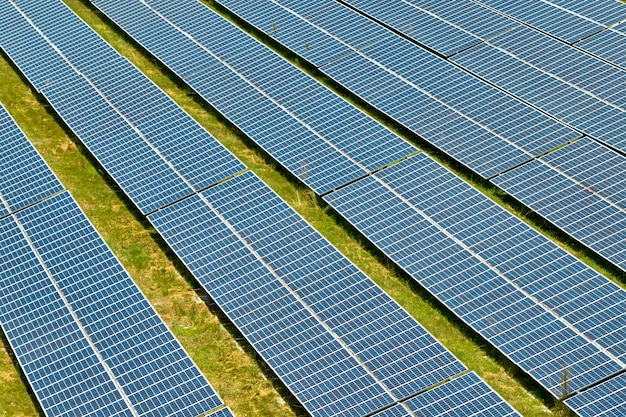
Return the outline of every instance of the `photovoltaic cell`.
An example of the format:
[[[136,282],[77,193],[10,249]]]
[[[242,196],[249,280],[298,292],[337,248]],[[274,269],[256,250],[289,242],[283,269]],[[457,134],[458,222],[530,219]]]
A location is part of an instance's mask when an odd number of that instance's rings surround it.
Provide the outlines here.
[[[556,396],[560,396],[563,375],[566,371],[573,387],[586,387],[622,366],[580,335],[584,333],[617,356],[624,353],[624,333],[623,291],[613,284],[582,265],[563,251],[425,156],[419,155],[378,173],[325,196],[329,203],[388,256],[460,317]]]
[[[476,374],[472,372],[437,387],[408,400],[404,403],[417,415],[421,417],[484,416],[503,417],[509,417],[520,416],[502,398],[487,386]]]
[[[376,413],[370,417],[412,417],[409,411],[405,407],[400,404],[394,406],[383,411]]]
[[[138,414],[147,417],[200,415],[222,404],[220,399],[154,310],[84,215],[69,193],[64,193],[19,212],[17,216],[25,232],[51,275],[104,362],[109,368]]]
[[[119,417],[133,417],[132,413],[116,386],[85,337],[66,304],[13,217],[0,218],[0,282],[0,323],[7,339],[33,391],[46,415],[52,417],[105,415]]]
[[[63,187],[48,166],[22,132],[5,108],[0,102],[0,197],[8,206],[0,203],[0,217],[40,201],[63,190]]]
[[[120,56],[113,48],[73,13],[66,5],[59,1],[47,1],[15,0],[18,6],[79,71],[87,77],[104,95],[107,99],[192,185],[195,190],[201,190],[244,169],[241,163],[160,89],[125,58]]]
[[[626,209],[612,203],[577,181],[553,168],[541,160],[534,160],[511,171],[505,173],[493,179],[494,183],[585,245],[626,271]]]
[[[626,374],[622,374],[608,380],[590,389],[576,395],[566,400],[565,403],[581,417],[620,417],[625,415],[626,411]]]

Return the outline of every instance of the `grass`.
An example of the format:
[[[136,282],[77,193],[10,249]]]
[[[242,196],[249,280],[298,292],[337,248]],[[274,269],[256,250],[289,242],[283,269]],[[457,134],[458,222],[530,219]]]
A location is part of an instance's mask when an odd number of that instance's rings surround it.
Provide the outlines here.
[[[240,341],[237,333],[210,303],[204,303],[202,292],[194,289],[194,283],[156,234],[68,133],[3,58],[0,62],[0,99],[81,206],[136,282],[225,401],[238,416],[292,416],[298,413],[281,398],[282,386],[269,379],[271,373],[264,369],[248,346]],[[331,242],[404,307],[438,339],[472,370],[477,372],[525,417],[564,415],[552,402],[549,396],[410,281],[348,226],[309,190],[303,188],[261,152],[236,133],[191,93],[157,65],[154,61],[122,36],[80,0],[66,0],[67,4],[121,53],[126,56],[268,184]],[[38,412],[11,358],[3,350],[0,354],[0,417],[37,416]]]

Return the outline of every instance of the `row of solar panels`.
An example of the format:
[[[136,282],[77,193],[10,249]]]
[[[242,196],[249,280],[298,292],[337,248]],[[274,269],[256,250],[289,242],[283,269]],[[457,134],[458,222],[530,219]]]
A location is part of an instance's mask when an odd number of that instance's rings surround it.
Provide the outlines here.
[[[421,414],[431,416],[488,414],[507,416],[519,415],[473,373],[467,373],[465,367],[383,291],[336,250],[251,172],[243,173],[200,192],[180,197],[179,189],[164,183],[155,201],[144,198],[157,184],[139,178],[131,173],[138,166],[152,167],[152,161],[164,161],[170,170],[155,171],[192,182],[185,174],[189,166],[173,160],[175,142],[166,140],[170,130],[163,128],[161,136],[149,133],[169,124],[162,117],[179,110],[167,97],[155,102],[150,94],[163,94],[147,81],[143,91],[116,96],[118,89],[129,88],[143,77],[134,67],[117,68],[110,48],[58,0],[39,1],[3,1],[2,18],[10,22],[11,31],[0,33],[0,45],[114,178],[123,180],[123,189],[150,220],[207,291],[312,416],[371,415],[381,409],[380,416]],[[231,154],[217,153],[225,165],[221,179],[228,179],[241,165]],[[190,138],[178,132],[182,148],[198,136],[214,141],[204,130],[190,127]],[[214,158],[196,160],[199,174],[204,164],[211,168]],[[392,136],[373,121],[365,122],[374,130]],[[139,136],[152,152],[142,146],[127,144]],[[130,175],[124,176],[123,165],[129,166]],[[409,150],[413,148],[393,136]],[[81,95],[92,101],[81,102]],[[107,62],[115,63],[108,71]],[[355,117],[365,117],[354,110]],[[199,149],[201,159],[206,149]]]
[[[0,268],[0,325],[46,416],[171,416],[210,415],[216,417],[233,416],[227,408],[210,413],[215,408],[223,406],[222,401],[162,321],[81,210],[74,199],[63,187],[14,122],[4,107],[0,105]]]
[[[570,130],[570,136],[550,135],[556,130],[543,129],[541,109],[584,133],[607,139],[607,143],[617,146],[626,139],[624,92],[612,86],[626,84],[626,73],[546,36],[531,30],[468,1],[468,6],[455,2],[434,2],[428,11],[400,2],[361,1],[357,4],[360,8],[418,41],[445,54],[458,53],[451,59],[471,70],[475,68],[464,59],[480,50],[499,51],[500,55],[487,54],[475,63],[481,69],[473,73],[482,77],[487,70],[497,78],[507,77],[515,86],[495,84],[518,97],[528,103],[542,102],[546,105],[533,109],[436,56],[332,0],[305,2],[281,0],[260,0],[252,2],[224,0],[223,4],[249,22],[322,68],[325,73],[401,123],[485,177],[497,175],[576,137]],[[543,192],[556,181],[588,198],[583,202],[602,208],[602,212],[585,210],[580,201],[572,201],[570,190],[562,196],[571,198],[547,209],[511,187],[506,190],[540,213],[587,246],[626,271],[626,251],[622,245],[626,220],[624,197],[606,191],[607,176],[616,188],[626,186],[626,172],[618,170],[619,165],[626,164],[626,157],[596,142],[586,139],[575,147],[585,146],[605,168],[603,172],[593,175],[550,163],[547,157],[536,163],[550,180],[541,184]],[[481,122],[486,128],[529,152],[511,151],[501,142],[478,140],[479,134],[460,117],[452,119],[423,101],[417,101],[423,91],[462,114]],[[461,31],[459,26],[441,28],[447,20],[465,26],[468,32]],[[576,75],[576,61],[585,69]],[[452,127],[446,128],[441,120],[450,120]],[[474,44],[501,34],[488,43]],[[516,65],[503,69],[504,63],[510,61]],[[439,25],[435,21],[435,12],[441,15]],[[532,70],[541,76],[524,76]],[[571,206],[575,213],[559,209]],[[542,69],[549,66],[552,75]],[[496,178],[497,185],[506,180]]]
[[[377,187],[369,199],[364,189],[354,193],[354,199],[363,197],[354,213],[366,216],[369,207],[372,218],[366,218],[360,228],[371,227],[371,234],[364,233],[412,275],[424,270],[423,278],[453,272],[458,280],[451,290],[448,283],[440,290],[452,291],[445,296],[449,306],[557,396],[579,390],[623,370],[625,319],[623,312],[624,291],[588,268],[428,159],[422,156],[413,158],[326,196],[329,201],[352,187]],[[107,1],[95,4],[140,43],[187,81],[177,65],[183,55],[200,59],[204,53],[219,57],[212,44],[200,38],[200,33],[223,33],[219,45],[227,49],[242,48],[236,59],[240,63],[248,52],[248,66],[275,64],[270,59],[262,60],[256,50],[252,53],[237,40],[229,44],[228,39],[238,36],[234,27],[215,29],[218,17],[196,2],[167,6],[158,1],[124,3]],[[409,176],[419,172],[422,164],[429,167],[423,171],[436,173],[437,180],[424,184],[424,196],[443,203],[430,214],[424,214],[420,203],[376,177],[397,170],[407,169]],[[238,125],[256,114],[254,109],[237,106],[238,113],[227,113],[230,108],[214,97],[226,92],[218,83],[210,84],[215,94],[193,85],[193,77],[189,82],[204,98]],[[231,82],[256,84],[238,71],[232,59],[222,58],[222,65],[240,77],[231,77]],[[452,198],[457,194],[448,182],[437,191],[437,184],[446,176],[466,193],[465,198]],[[453,217],[460,204],[466,209],[461,216],[473,214],[470,223]],[[186,37],[188,45],[201,45],[202,49],[186,48],[185,42],[178,43],[175,28]],[[203,72],[207,76],[224,70],[217,64]],[[488,278],[483,288],[473,275],[482,273]],[[505,308],[513,304],[520,308],[511,318]],[[422,264],[412,250],[423,256],[434,255],[429,261]],[[456,263],[450,263],[450,255],[465,253]],[[425,239],[438,231],[438,237],[427,246]],[[471,289],[475,286],[484,289],[486,294]],[[427,233],[418,234],[426,226],[431,227]],[[393,221],[385,221],[394,213],[398,214]],[[554,332],[559,342],[549,341]],[[354,207],[358,202],[350,200],[347,206]],[[417,247],[405,249],[413,241]],[[568,381],[567,388],[562,383],[564,377]],[[204,86],[212,81],[204,79]],[[424,244],[424,253],[418,250]],[[392,201],[387,205],[379,202]]]

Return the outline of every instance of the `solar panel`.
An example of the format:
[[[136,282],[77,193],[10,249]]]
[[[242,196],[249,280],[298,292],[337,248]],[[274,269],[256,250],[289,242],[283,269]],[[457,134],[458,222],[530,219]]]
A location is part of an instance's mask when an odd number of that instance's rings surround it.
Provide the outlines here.
[[[626,32],[622,31],[621,32],[617,26],[617,30],[611,29],[605,30],[593,36],[587,38],[575,44],[576,47],[585,51],[595,56],[603,59],[626,70],[626,55],[623,51],[623,46],[626,42]]]
[[[567,43],[572,43],[598,32],[602,30],[603,26],[595,22],[589,20],[542,0],[526,0],[523,2],[517,2],[510,0],[471,0],[484,5],[498,10],[513,18],[518,20],[560,39]]]
[[[548,154],[541,159],[561,171],[608,200],[626,210],[626,157],[588,138],[582,139]]]
[[[221,400],[143,295],[84,215],[69,193],[64,193],[17,213],[17,218],[50,275],[54,277],[55,284],[101,358],[139,416],[186,416],[203,414],[222,404]]]
[[[475,374],[471,372],[406,401],[406,405],[417,415],[421,417],[485,416],[512,417],[520,415]]]
[[[527,160],[530,156],[544,152],[579,135],[479,80],[467,74],[445,61],[392,33],[350,10],[331,1],[321,1],[302,3],[280,0],[290,10],[322,31],[333,34],[334,40],[327,37],[323,41],[333,41],[335,45],[350,45],[355,53],[323,67],[326,74],[444,151],[487,178]],[[246,2],[225,1],[236,12],[261,28],[266,20],[257,20],[257,14],[252,13]],[[269,9],[272,13],[290,14],[286,9]],[[363,47],[364,38],[372,42]]]
[[[360,1],[348,0],[346,3],[354,7],[371,18],[378,20],[400,32],[421,44],[435,51],[444,56],[449,56],[457,52],[471,47],[482,42],[482,39],[467,32],[461,28],[442,19],[425,8],[427,2],[422,1],[414,2],[403,0],[391,0],[383,3],[369,0]],[[489,32],[496,30],[494,26],[490,26]],[[438,2],[444,5],[448,2]]]
[[[622,76],[611,71],[604,72],[602,65],[608,65],[596,60],[590,63],[573,56],[567,51],[536,43],[521,34],[529,31],[525,29],[516,34],[514,30],[489,43],[483,44],[461,53],[450,59],[475,74],[561,120],[573,127],[617,149],[626,150],[626,127],[623,122],[626,113],[624,109],[615,103],[622,100],[619,96],[624,94],[616,91],[612,92],[607,91],[606,96],[614,99],[614,104],[598,96],[594,91],[584,90],[587,81],[582,81],[584,70],[589,72],[584,77],[592,78],[609,89],[611,85],[618,85]],[[524,61],[524,56],[516,55],[523,38],[527,50],[534,49],[537,54],[543,54],[545,58],[539,67],[537,62]],[[580,65],[569,65],[569,70],[576,78],[563,74],[564,68],[556,69],[558,59],[571,62],[579,62]],[[578,54],[583,55],[570,47],[565,47]],[[556,63],[548,68],[550,60]],[[578,86],[570,83],[580,81]],[[550,51],[551,58],[546,54]],[[517,44],[514,48],[510,44]],[[597,72],[591,69],[595,67]]]
[[[10,19],[12,34],[19,37],[0,38],[0,45],[30,80],[35,80],[35,86],[46,98],[68,126],[84,144],[142,212],[147,213],[192,193],[193,191],[180,176],[109,104],[83,77],[78,74],[64,61],[58,61],[52,56],[49,61],[43,61],[53,49],[24,19],[18,16],[14,19],[15,9],[6,13],[3,7],[1,17]],[[39,75],[39,67],[56,68],[53,77],[46,74],[45,78]]]
[[[0,219],[0,305],[0,323],[7,339],[44,413],[49,417],[100,415],[130,417],[135,416],[95,351],[86,338],[83,330],[75,320],[70,309],[37,257],[13,216]]]
[[[305,408],[314,416],[364,415],[390,404],[393,400],[327,330],[296,297],[233,232],[200,196],[196,195],[147,216],[159,232],[190,270],[198,281]]]
[[[556,396],[561,396],[563,373],[567,373],[571,388],[587,386],[621,367],[616,357],[624,355],[624,333],[623,291],[582,264],[427,157],[419,155],[323,197],[332,206],[395,262],[472,327]],[[597,346],[602,346],[614,355],[612,360]]]
[[[626,92],[614,86],[626,83],[626,72],[585,53],[563,44],[550,37],[526,28],[519,28],[492,39],[489,43],[506,51],[542,70],[556,76],[570,84],[586,91],[605,101],[622,109],[626,109]]]
[[[193,73],[178,64],[181,56],[202,54],[223,60],[219,54],[222,48],[214,44],[228,44],[239,38],[240,30],[229,24],[225,26],[222,18],[203,5],[194,3],[150,2],[150,5],[172,21],[160,20],[155,13],[140,3],[95,3],[127,31],[176,72],[205,99],[291,172],[318,192],[324,193],[415,152],[415,148],[396,136],[256,41],[250,38],[241,44],[242,53],[228,56],[226,63],[198,69]],[[219,29],[225,33],[219,39],[207,38],[205,33],[215,33]],[[146,21],[160,30],[149,32],[144,29]],[[179,35],[183,31],[194,38],[181,41]],[[157,38],[159,43],[152,48]]]
[[[605,26],[609,26],[626,20],[626,6],[623,2],[617,1],[593,0],[549,0],[550,3],[569,10],[573,12],[594,20]]]
[[[608,380],[596,386],[565,400],[565,403],[581,417],[620,417],[625,415],[626,411],[626,374],[622,374]]]
[[[240,235],[267,263],[270,268],[282,276],[285,281],[379,378],[399,398],[403,398],[459,373],[465,368],[386,294],[256,177],[251,172],[236,181],[230,181],[219,187],[202,193]],[[265,212],[261,217],[259,211]]]
[[[196,190],[204,189],[244,169],[243,164],[184,111],[158,87],[125,58],[120,56],[114,49],[79,18],[62,2],[36,2],[21,0],[16,2],[21,9],[70,62],[95,85],[107,99],[143,136]]]
[[[47,197],[62,191],[63,187],[48,166],[28,140],[2,104],[0,102],[0,198],[7,206],[0,202],[0,217],[42,200]]]
[[[572,178],[546,164],[541,160],[534,160],[518,168],[500,175],[492,180],[495,184],[581,242],[621,268],[626,272],[626,210],[597,194]]]

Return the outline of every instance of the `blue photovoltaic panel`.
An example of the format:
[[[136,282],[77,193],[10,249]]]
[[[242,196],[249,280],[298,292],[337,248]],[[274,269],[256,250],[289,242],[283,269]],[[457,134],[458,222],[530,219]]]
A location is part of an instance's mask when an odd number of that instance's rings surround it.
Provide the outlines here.
[[[546,164],[541,160],[535,160],[500,175],[492,180],[498,186],[572,236],[610,261],[626,272],[626,210],[601,197],[591,189]]]
[[[252,173],[247,173],[202,194],[241,236],[290,287],[350,348],[394,394],[398,398],[404,398],[461,372],[466,368],[385,293],[308,224],[292,209]]]
[[[149,417],[176,416],[195,416],[209,411],[223,403],[120,264],[82,212],[69,193],[64,193],[17,213],[18,218],[33,245],[87,334],[139,415]]]
[[[126,59],[122,57],[60,1],[46,1],[17,0],[16,3],[21,9],[46,36],[69,60],[82,73],[106,96],[108,101],[129,120],[166,159],[191,183],[195,190],[204,189],[244,169],[244,165],[186,113],[160,89]]]
[[[549,3],[559,6],[578,14],[596,21],[605,26],[609,26],[626,20],[626,5],[623,1],[601,0],[549,0]]]
[[[272,1],[235,1],[221,0],[220,3],[248,22],[286,46],[294,52],[317,66],[321,66],[338,58],[354,53],[353,49],[334,41],[331,36],[320,31],[294,15],[286,12],[279,4]]]
[[[44,88],[42,93],[74,133],[96,158],[116,182],[143,213],[148,213],[192,193],[193,189],[154,150],[88,83],[85,79],[77,75],[73,75],[69,79],[65,79]]]
[[[49,45],[37,32],[33,27],[29,25],[9,1],[1,1],[0,6],[0,16],[3,22],[3,27],[0,33],[0,46],[8,56],[38,91],[53,82],[75,72]]]
[[[354,53],[323,67],[325,73],[458,160],[487,178],[529,159],[530,155],[537,155],[579,136],[579,134],[549,119],[496,89],[465,73],[461,70],[350,10],[333,2],[320,1],[306,4],[284,0],[275,0],[319,29],[319,33],[325,30],[334,35],[335,39],[325,37],[318,40],[341,46],[340,39],[351,46]],[[259,28],[266,22],[244,2],[227,0],[226,4]],[[270,12],[286,16],[294,16],[285,9],[271,8]],[[361,49],[362,40],[372,37],[378,40]]]
[[[624,46],[626,43],[626,32],[620,30],[619,26],[615,29],[609,29],[581,41],[575,44],[576,47],[621,67],[624,70],[626,70],[626,54],[624,51]]]
[[[565,403],[581,417],[623,417],[626,413],[626,372],[622,374],[606,381],[590,389],[576,395],[566,400]]]
[[[524,62],[524,58],[516,57],[506,51],[511,49],[506,45],[506,38],[510,36],[521,42],[522,37],[511,32],[488,43],[482,44],[452,57],[453,61],[475,74],[488,80],[498,86],[585,133],[617,149],[626,150],[626,126],[623,122],[626,115],[626,110],[598,98],[593,92],[584,90],[583,81],[579,87],[563,82],[560,76],[568,77],[559,70],[555,72],[554,66],[548,67],[550,59],[547,55],[548,51],[554,56],[560,55],[558,49],[547,47],[536,52],[546,58],[543,62],[545,70],[538,68],[536,63]],[[610,85],[619,85],[620,73],[603,81],[604,76],[598,73],[598,77],[590,77],[602,83],[616,83]],[[579,72],[578,80],[582,80],[582,73],[577,66],[570,66],[570,72]],[[615,89],[611,96],[617,97],[623,94]],[[581,64],[581,68],[593,68],[593,62],[588,65]],[[569,52],[561,50],[565,61]],[[564,46],[578,54],[583,54],[570,47]],[[596,60],[596,64],[609,65]],[[597,71],[602,72],[602,68],[598,67]],[[520,33],[529,31],[524,29]],[[611,70],[604,74],[609,75]]]
[[[520,27],[520,24],[498,13],[490,11],[484,7],[471,1],[433,0],[402,0],[414,7],[417,7],[450,24],[479,39],[484,40],[498,36],[516,27]]]
[[[1,17],[11,21],[12,36],[5,38],[0,34],[0,45],[14,62],[27,76],[47,99],[55,110],[142,212],[147,213],[186,196],[193,192],[177,172],[168,165],[155,151],[109,104],[87,81],[56,55],[47,56],[55,50],[19,15],[13,20],[16,12],[14,8],[3,8]],[[54,79],[48,76],[41,77],[41,67],[56,68]]]
[[[240,30],[229,24],[225,26],[222,18],[200,3],[194,2],[177,3],[153,1],[149,4],[169,19],[179,30],[140,3],[114,2],[96,3],[103,11],[176,72],[206,100],[296,176],[320,193],[324,193],[415,152],[415,148],[395,135],[308,76],[250,37],[241,45],[242,53],[233,55],[226,53],[226,63],[205,68],[200,67],[188,75],[188,69],[179,66],[180,56],[202,54],[220,58],[221,44],[228,44],[239,37]],[[215,27],[223,29],[223,36],[206,38],[206,33],[216,33]],[[180,31],[185,31],[195,38],[183,41],[179,40]],[[146,31],[146,21],[152,22],[150,27],[159,27],[158,31]]]
[[[22,132],[5,108],[0,102],[0,198],[7,203],[9,207],[5,207],[0,201],[0,216],[26,207],[63,190],[62,186],[54,174]]]
[[[615,284],[600,275],[545,237],[505,210],[431,159],[423,156],[413,159],[377,174],[380,179],[429,216],[437,223],[514,282],[585,334],[620,359],[626,359],[626,292]]]
[[[472,372],[437,387],[408,400],[404,403],[418,416],[423,417],[491,416],[496,417],[519,417],[520,415],[474,373]]]
[[[559,170],[613,203],[626,210],[626,157],[588,138],[582,139],[548,154],[541,159]]]
[[[626,72],[612,65],[562,43],[550,37],[527,28],[518,28],[488,41],[492,45],[505,50],[519,59],[529,63],[540,70],[554,75],[581,89],[590,93],[607,102],[624,110],[626,109],[626,91],[615,86],[626,84]]]
[[[618,303],[609,305],[609,311],[603,311],[607,302],[624,294],[617,287],[582,265],[583,272],[571,276],[554,262],[564,258],[576,267],[578,263],[563,252],[556,257],[547,249],[558,250],[555,244],[532,237],[538,234],[428,158],[420,155],[377,174],[390,185],[369,177],[327,195],[325,199],[388,256],[460,317],[556,396],[560,396],[563,372],[567,372],[572,386],[585,387],[622,367],[557,317],[569,311],[573,322],[617,353],[623,350],[624,315]],[[524,239],[530,240],[538,252],[525,255]],[[419,201],[415,201],[415,190],[410,187],[418,187],[424,193]],[[595,313],[608,322],[597,323],[592,317]],[[581,295],[589,305],[581,307]],[[533,296],[544,304],[539,304],[528,296]],[[530,256],[538,258],[534,266]],[[545,307],[554,307],[555,314]],[[430,206],[438,202],[443,205]]]
[[[360,165],[372,171],[396,161],[415,152],[415,148],[351,105],[339,96],[333,93],[313,78],[306,75],[271,50],[250,37],[245,40],[245,45],[251,48],[248,52],[228,57],[219,54],[219,47],[224,44],[232,44],[233,39],[240,39],[241,30],[229,23],[224,26],[224,19],[196,0],[187,0],[181,3],[176,3],[160,0],[149,0],[150,4],[180,28],[192,34],[197,41],[223,59],[239,73],[279,104],[341,151]],[[206,27],[201,28],[200,23],[216,29],[222,27],[222,36],[218,37],[213,36],[207,37]]]
[[[13,217],[0,218],[0,319],[0,325],[45,415],[51,417],[89,416],[100,415],[120,417],[132,417],[133,414],[75,320],[65,302],[33,251]]]
[[[494,8],[506,14],[511,17],[558,38],[570,44],[600,31],[604,28],[604,26],[562,9],[542,0],[525,0],[522,2],[511,0],[473,0],[479,3]],[[458,7],[463,7],[460,3]]]
[[[200,196],[195,195],[148,216],[152,223],[193,274],[198,281],[306,409],[314,416],[338,416],[365,415],[392,403],[393,400],[325,328],[232,231]]]

